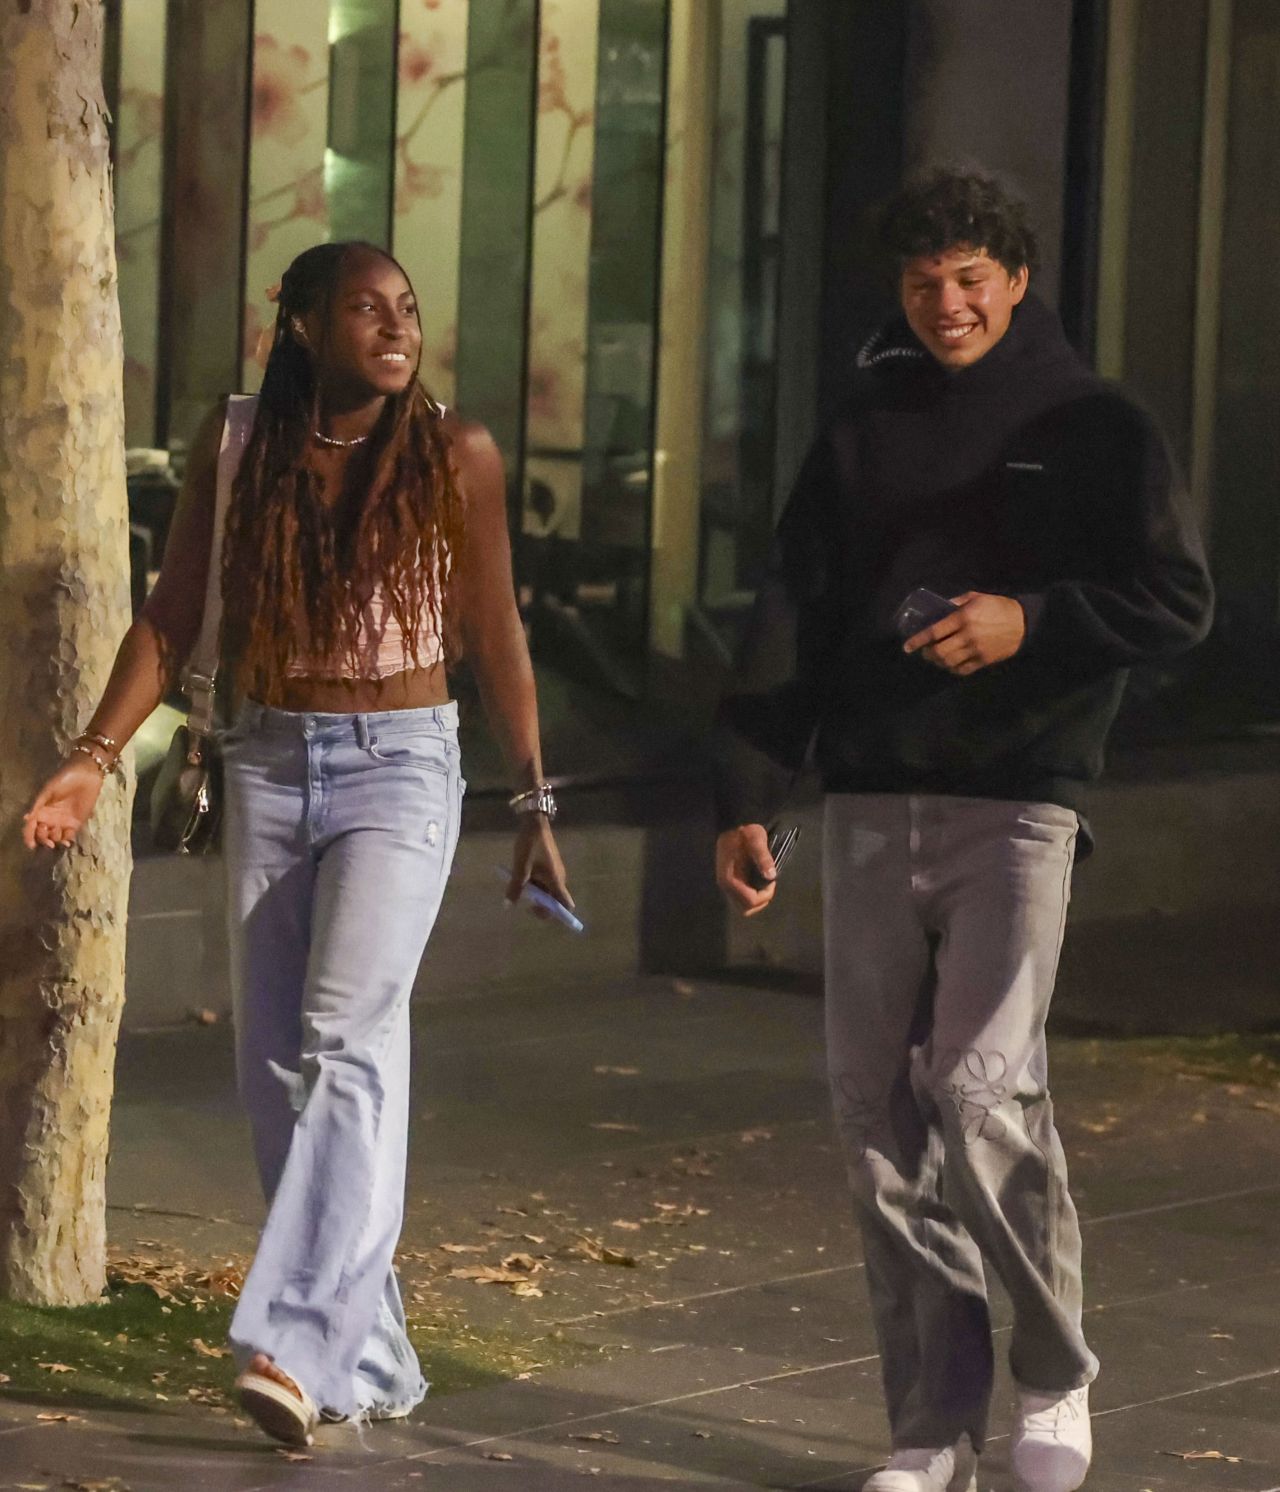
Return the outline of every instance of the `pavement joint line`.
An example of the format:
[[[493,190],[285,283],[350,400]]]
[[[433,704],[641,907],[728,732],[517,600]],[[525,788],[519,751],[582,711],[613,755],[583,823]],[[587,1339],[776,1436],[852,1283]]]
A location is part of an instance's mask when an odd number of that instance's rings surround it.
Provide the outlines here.
[[[554,1320],[557,1327],[581,1325],[647,1311],[679,1308],[686,1304],[805,1279],[817,1278],[865,1269],[864,1261],[782,1276],[777,1276],[667,1300],[655,1300],[574,1317]],[[1086,1307],[1086,1314],[1122,1308],[1143,1303],[1148,1300],[1188,1290],[1207,1290],[1226,1284],[1268,1277],[1280,1273],[1280,1269],[1254,1272],[1221,1280],[1202,1281],[1178,1286],[1117,1302],[1101,1302]],[[1113,1218],[1101,1218],[1094,1221],[1109,1221]]]
[[[485,1043],[485,1053],[549,1044],[563,1047],[567,1041],[601,1038],[614,1039],[622,1023],[615,1020],[599,1026],[559,1032],[552,1035],[542,1035]],[[443,1057],[472,1054],[475,1049],[473,1045],[432,1048],[428,1055],[428,1062]],[[687,1017],[681,1023],[681,1032],[688,1026],[724,1021],[723,1014],[719,1012]],[[637,1023],[651,1024],[653,1018],[650,1012],[637,1012]]]
[[[1280,1191],[1280,1183],[1272,1183],[1153,1205],[1147,1207],[1080,1219],[1080,1226],[1091,1226],[1118,1221],[1125,1221],[1212,1203],[1257,1196]]]
[[[227,1226],[248,1227],[253,1225],[228,1218],[205,1215],[187,1211],[167,1209],[147,1204],[109,1204],[105,1207],[107,1211],[123,1212],[139,1218],[149,1217],[188,1220]]]
[[[1213,1383],[1202,1384],[1191,1388],[1123,1405],[1090,1411],[1093,1420],[1197,1396],[1204,1393],[1266,1380],[1280,1376],[1280,1365]]]
[[[1210,1384],[1206,1384],[1146,1400],[1099,1410],[1091,1410],[1090,1419],[1095,1420],[1194,1396],[1204,1393],[1280,1376],[1280,1366]],[[879,1462],[874,1466],[851,1467],[818,1481],[805,1483],[792,1492],[816,1492],[848,1477],[873,1470],[885,1463]],[[1010,1439],[1008,1432],[987,1437],[985,1444],[989,1446]],[[1265,1492],[1280,1492],[1279,1486]]]
[[[715,1143],[724,1143],[739,1137],[747,1130],[756,1126],[749,1122],[730,1130],[659,1140],[650,1140],[630,1145],[615,1145],[612,1149],[603,1150],[588,1158],[587,1163],[620,1157],[629,1157],[654,1151],[693,1147]],[[801,1120],[777,1121],[763,1121],[759,1127],[767,1127],[775,1134],[783,1132],[820,1127],[826,1128],[828,1121],[824,1119],[809,1118]],[[560,1170],[544,1182],[540,1189],[544,1190],[578,1173],[572,1170]]]
[[[730,1384],[714,1386],[658,1400],[620,1406],[611,1409],[462,1442],[398,1460],[425,1460],[455,1450],[473,1449],[500,1441],[541,1434],[570,1426],[664,1407],[673,1404],[850,1366],[859,1366],[878,1361],[879,1353],[802,1367]],[[1174,1399],[1184,1398],[1209,1390],[1280,1375],[1280,1367],[1214,1384],[1201,1385],[1156,1399],[1094,1412],[1095,1418]],[[1180,1287],[1087,1308],[1086,1314],[1139,1304],[1188,1287]],[[805,1484],[794,1492],[802,1492],[871,1468],[847,1468],[819,1483]],[[993,1337],[1010,1334],[1011,1325],[994,1328]],[[993,1436],[990,1441],[1000,1441],[1008,1436]],[[1192,1288],[1212,1288],[1209,1284]]]
[[[611,1409],[468,1440],[422,1452],[371,1463],[360,1470],[369,1471],[388,1466],[427,1461],[450,1452],[477,1449],[482,1446],[630,1414],[840,1368],[864,1365],[878,1360],[879,1354],[872,1354],[799,1368],[641,1403],[617,1406]],[[1280,1376],[1280,1366],[1143,1400],[1093,1411],[1093,1420],[1250,1383],[1263,1381]],[[792,1492],[815,1492],[847,1477],[875,1470],[882,1462],[846,1468],[818,1481],[801,1484]],[[1085,1313],[1137,1304],[1175,1291],[1162,1291],[1090,1308]],[[1191,1288],[1210,1288],[1230,1281],[1203,1282]],[[1010,1438],[1005,1434],[988,1437],[988,1445]],[[18,1424],[0,1435],[31,1428],[27,1424]],[[1009,1326],[994,1329],[993,1337],[1008,1334]],[[272,1483],[250,1491],[267,1492]],[[1265,1191],[1277,1188],[1256,1188],[1251,1191]]]
[[[834,1362],[788,1370],[731,1384],[719,1385],[643,1403],[625,1404],[613,1408],[463,1441],[396,1460],[425,1461],[451,1451],[473,1449],[498,1442],[542,1434],[576,1425],[647,1411],[697,1399],[806,1375],[810,1373],[866,1364],[878,1360],[877,1353]]]
[[[758,1280],[734,1286],[724,1287],[667,1300],[655,1300],[555,1321],[557,1327],[587,1324],[597,1321],[651,1310],[676,1309],[687,1304],[801,1280],[817,1278],[864,1269],[866,1264],[858,1262]]]

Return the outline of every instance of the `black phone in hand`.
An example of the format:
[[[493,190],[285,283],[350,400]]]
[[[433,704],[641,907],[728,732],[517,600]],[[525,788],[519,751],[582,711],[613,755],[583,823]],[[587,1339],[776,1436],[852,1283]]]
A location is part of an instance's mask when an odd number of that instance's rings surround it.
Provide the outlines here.
[[[893,625],[896,632],[904,641],[936,623],[959,608],[957,603],[926,588],[918,587],[910,592],[893,615]]]
[[[801,833],[800,825],[784,827],[775,826],[769,831],[768,848],[774,863],[776,874],[780,875],[783,865],[794,849]],[[749,868],[746,877],[747,883],[756,891],[762,890],[771,883],[761,875],[753,862]]]

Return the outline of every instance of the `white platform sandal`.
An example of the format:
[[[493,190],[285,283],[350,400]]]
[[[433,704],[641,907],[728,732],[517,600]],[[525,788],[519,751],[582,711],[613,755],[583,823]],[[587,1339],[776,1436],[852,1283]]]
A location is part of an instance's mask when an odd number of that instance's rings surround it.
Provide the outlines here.
[[[320,1412],[311,1397],[298,1384],[296,1392],[263,1373],[246,1370],[237,1377],[235,1384],[241,1405],[267,1435],[288,1445],[301,1446],[311,1445]]]

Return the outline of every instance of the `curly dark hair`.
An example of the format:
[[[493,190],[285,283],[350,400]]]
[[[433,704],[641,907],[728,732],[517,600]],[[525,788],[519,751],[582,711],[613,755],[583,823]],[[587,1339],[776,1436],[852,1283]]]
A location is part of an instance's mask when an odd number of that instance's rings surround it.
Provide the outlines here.
[[[298,643],[298,623],[305,618],[311,652],[355,660],[360,643],[362,603],[381,584],[413,660],[418,660],[427,631],[440,630],[448,662],[456,657],[456,630],[445,583],[463,541],[463,501],[439,411],[416,377],[401,392],[388,396],[369,443],[351,463],[348,492],[322,502],[318,478],[302,458],[318,415],[319,394],[312,359],[289,330],[292,319],[316,310],[325,329],[346,268],[365,254],[399,264],[376,245],[352,241],[318,245],[297,256],[281,281],[273,343],[263,378],[254,424],[233,486],[222,556],[224,605],[223,645],[241,688],[261,699],[284,679]]]
[[[879,241],[896,276],[910,259],[937,256],[960,245],[985,252],[1013,277],[1023,268],[1036,269],[1038,262],[1038,240],[1028,221],[1026,205],[1011,195],[997,179],[979,172],[946,166],[930,168],[908,178],[879,209],[877,225]]]

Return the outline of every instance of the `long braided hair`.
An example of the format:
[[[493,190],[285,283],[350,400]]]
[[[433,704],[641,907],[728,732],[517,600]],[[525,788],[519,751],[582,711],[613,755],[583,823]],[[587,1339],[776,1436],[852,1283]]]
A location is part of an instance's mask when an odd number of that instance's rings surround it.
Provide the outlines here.
[[[324,244],[306,250],[291,263],[281,282],[273,340],[258,400],[255,420],[232,489],[221,561],[224,604],[222,646],[240,689],[262,699],[283,681],[300,644],[299,623],[305,620],[307,653],[345,659],[356,675],[364,606],[380,583],[403,635],[408,659],[417,663],[432,632],[442,637],[447,661],[454,661],[457,630],[448,603],[450,573],[462,542],[463,503],[441,418],[416,376],[402,392],[388,396],[367,446],[358,454],[368,478],[351,502],[323,500],[322,482],[303,460],[312,429],[318,428],[320,393],[315,368],[322,367],[333,305],[347,264],[365,253],[396,262],[374,245],[353,241]],[[314,361],[292,332],[291,321],[315,311],[322,330]]]

